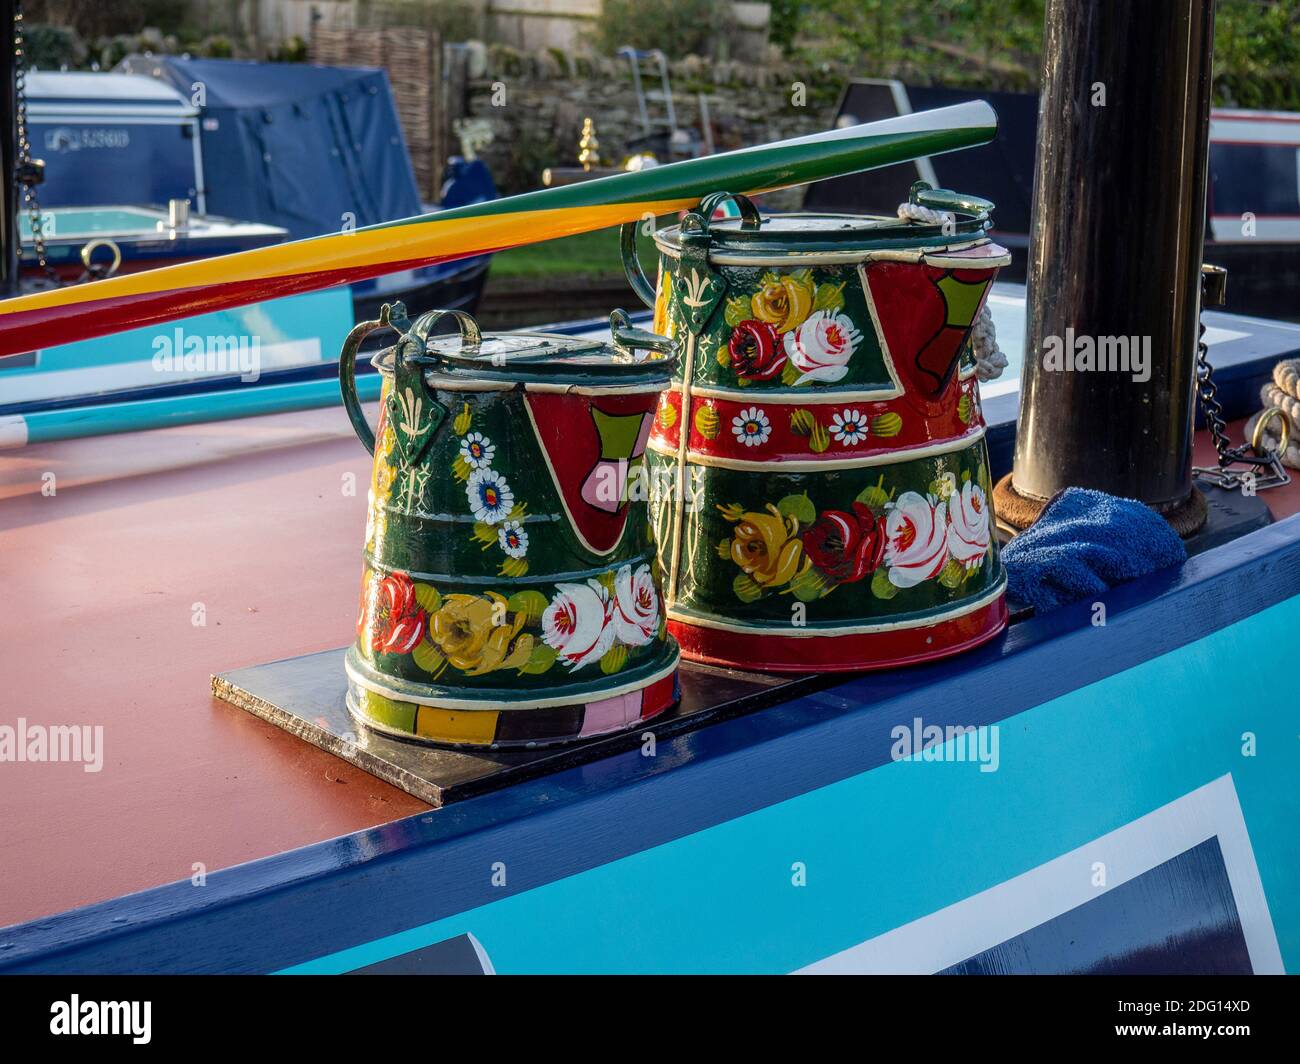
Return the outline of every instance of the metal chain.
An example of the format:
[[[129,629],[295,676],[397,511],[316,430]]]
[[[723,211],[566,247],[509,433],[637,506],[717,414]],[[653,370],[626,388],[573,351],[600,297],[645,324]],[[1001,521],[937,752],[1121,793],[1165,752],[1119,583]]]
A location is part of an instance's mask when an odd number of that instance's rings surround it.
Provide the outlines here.
[[[15,82],[18,179],[23,188],[23,205],[28,214],[32,237],[31,243],[42,271],[56,285],[62,284],[61,278],[48,262],[41,207],[35,187],[36,183],[28,130],[26,90],[25,81],[27,68],[23,22],[22,0],[16,0],[12,42],[15,56]]]
[[[1208,345],[1205,340],[1206,327],[1202,316],[1199,325],[1195,371],[1195,379],[1200,404],[1213,440],[1218,459],[1218,468],[1193,467],[1193,475],[1224,489],[1235,489],[1248,484],[1254,491],[1290,483],[1290,477],[1282,465],[1280,453],[1257,446],[1259,435],[1235,448],[1231,444],[1213,376],[1213,369],[1208,357]],[[1222,306],[1226,272],[1219,267],[1205,265],[1201,273],[1202,314],[1205,305]],[[1229,469],[1234,465],[1245,465],[1253,468],[1243,471]]]
[[[1268,464],[1269,460],[1249,453],[1250,447],[1244,444],[1236,448],[1232,447],[1220,403],[1217,398],[1217,387],[1213,378],[1213,369],[1208,358],[1208,346],[1204,339],[1206,328],[1203,319],[1199,325],[1196,364],[1196,381],[1199,399],[1207,424],[1210,430],[1221,467],[1242,462],[1261,465]]]

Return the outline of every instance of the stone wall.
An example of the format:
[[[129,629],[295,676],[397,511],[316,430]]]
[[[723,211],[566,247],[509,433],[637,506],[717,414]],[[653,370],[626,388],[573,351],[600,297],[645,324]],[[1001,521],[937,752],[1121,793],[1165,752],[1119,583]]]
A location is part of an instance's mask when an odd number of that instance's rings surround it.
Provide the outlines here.
[[[602,11],[603,0],[478,0],[485,4],[490,32],[496,41],[525,51],[541,48],[560,48],[570,52],[588,54],[592,51],[588,39]],[[754,57],[767,47],[771,10],[768,3],[749,0],[734,0],[730,4],[731,37],[728,43],[736,56]],[[626,41],[633,46],[637,41]]]
[[[468,115],[491,123],[493,142],[479,152],[492,170],[504,193],[539,187],[542,170],[549,166],[577,166],[578,144],[584,117],[593,118],[603,162],[620,166],[628,154],[628,142],[643,133],[637,103],[627,65],[601,59],[572,61],[551,52],[528,56],[493,47],[469,84]],[[768,63],[713,63],[691,57],[672,65],[672,85],[678,126],[700,132],[700,97],[706,98],[715,152],[773,141],[830,128],[838,96],[847,74],[837,71],[799,71],[773,59]]]
[[[438,30],[449,40],[461,35],[483,37],[525,51],[554,47],[573,54],[591,54],[590,36],[602,12],[603,0],[190,0],[192,18],[208,32],[220,33],[248,43],[255,54],[269,54],[291,37],[309,40],[314,28],[335,29],[412,25]],[[730,0],[731,34],[728,43],[734,55],[751,58],[767,47],[770,17],[769,4],[758,0]]]

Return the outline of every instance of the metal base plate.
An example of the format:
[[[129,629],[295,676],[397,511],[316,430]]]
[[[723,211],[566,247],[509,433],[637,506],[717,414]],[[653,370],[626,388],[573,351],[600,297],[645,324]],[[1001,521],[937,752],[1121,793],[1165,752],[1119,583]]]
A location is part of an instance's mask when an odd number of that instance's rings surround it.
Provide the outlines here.
[[[678,705],[641,727],[615,735],[535,750],[461,750],[434,747],[384,736],[360,726],[346,709],[345,647],[235,670],[212,677],[214,695],[297,736],[432,805],[439,806],[514,784],[521,780],[587,763],[641,745],[644,732],[652,732],[657,740],[730,717],[744,714],[835,681],[827,676],[770,676],[682,663],[680,675],[682,697]]]
[[[1207,519],[1198,531],[1184,540],[1188,555],[1192,556],[1269,525],[1273,519],[1268,507],[1267,490],[1253,496],[1244,495],[1240,490],[1227,490],[1200,479],[1194,483],[1206,499]]]

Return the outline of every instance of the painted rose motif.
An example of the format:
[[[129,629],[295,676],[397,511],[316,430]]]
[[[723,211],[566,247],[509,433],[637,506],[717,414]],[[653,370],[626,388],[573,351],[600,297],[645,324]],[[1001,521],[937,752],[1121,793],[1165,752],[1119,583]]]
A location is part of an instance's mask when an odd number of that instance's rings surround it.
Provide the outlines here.
[[[886,547],[886,522],[884,518],[876,518],[870,509],[860,502],[853,502],[851,512],[823,511],[813,525],[802,534],[804,550],[815,568],[835,583],[853,583],[874,572],[881,562]]]
[[[460,445],[460,456],[471,469],[488,469],[495,454],[495,445],[486,437],[480,433],[474,431],[463,438]]]
[[[614,635],[620,642],[633,647],[646,645],[654,639],[658,631],[660,615],[658,594],[649,565],[643,563],[634,573],[630,565],[622,566],[616,575],[611,618]]]
[[[784,336],[784,350],[789,359],[802,375],[795,381],[796,385],[814,381],[833,383],[840,380],[847,374],[849,361],[862,336],[847,315],[821,311],[811,314],[796,330]]]
[[[754,380],[767,380],[777,375],[785,364],[786,357],[782,350],[779,337],[772,325],[764,321],[746,320],[741,322],[733,329],[727,348],[733,368],[739,377]]]
[[[469,675],[481,675],[503,668],[519,668],[528,663],[536,640],[531,634],[518,635],[526,619],[522,613],[516,613],[511,620],[504,607],[505,599],[498,595],[490,597],[450,593],[442,599],[442,604],[433,616],[430,631],[431,638],[453,666]]]
[[[779,276],[767,275],[751,299],[751,307],[754,318],[773,325],[778,333],[785,333],[802,323],[812,310],[815,296],[815,288],[810,274],[806,270],[793,274]]]
[[[427,628],[427,612],[418,604],[414,585],[407,573],[393,572],[379,582],[375,597],[374,615],[372,623],[372,652],[379,653],[407,654],[422,640]]]
[[[734,527],[730,555],[736,565],[757,584],[763,587],[772,587],[787,583],[799,571],[804,549],[798,535],[799,522],[795,516],[784,516],[771,504],[766,504],[767,514],[745,512]]]
[[[511,558],[520,559],[526,557],[528,546],[528,534],[519,521],[505,521],[498,530],[498,543],[502,550]]]
[[[947,548],[951,557],[968,569],[976,568],[982,561],[987,553],[990,541],[990,525],[987,501],[983,490],[968,479],[959,493],[954,491],[947,500],[948,527],[947,532]]]
[[[896,587],[909,588],[937,576],[947,562],[947,506],[928,497],[908,490],[888,506],[886,517],[886,543],[884,560],[888,567],[888,580]]]
[[[490,525],[494,525],[506,519],[514,505],[514,495],[505,477],[491,469],[477,469],[470,475],[466,488],[468,502],[476,520]]]
[[[748,447],[759,446],[768,440],[771,434],[771,424],[765,412],[758,407],[751,407],[741,411],[738,416],[733,418],[732,430],[738,441]]]
[[[861,412],[855,409],[846,409],[841,412],[832,415],[830,431],[831,436],[838,442],[847,447],[856,445],[867,438],[869,430],[868,420]]]
[[[595,579],[582,584],[564,583],[557,585],[557,594],[548,605],[542,616],[543,639],[572,671],[598,661],[612,646],[615,634],[614,626],[610,623],[612,604],[605,588]]]

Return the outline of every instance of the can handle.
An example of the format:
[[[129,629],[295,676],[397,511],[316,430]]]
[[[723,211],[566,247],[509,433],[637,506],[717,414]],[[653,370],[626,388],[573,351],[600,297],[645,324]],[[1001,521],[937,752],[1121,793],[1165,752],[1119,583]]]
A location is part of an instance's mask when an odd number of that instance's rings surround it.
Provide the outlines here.
[[[683,231],[707,232],[709,220],[716,209],[729,199],[736,203],[741,215],[741,228],[752,232],[761,226],[762,218],[757,208],[749,198],[743,195],[726,192],[714,192],[703,198],[698,206],[682,222]],[[641,267],[636,251],[637,222],[623,223],[620,232],[620,251],[626,277],[634,292],[648,308],[654,309],[656,296],[655,288],[650,284]]]
[[[649,308],[654,308],[656,295],[654,287],[650,285],[641,267],[636,249],[637,226],[642,223],[628,222],[621,225],[620,236],[620,251],[626,277],[635,294]]]
[[[355,364],[358,349],[368,335],[382,328],[393,328],[400,336],[394,352],[394,380],[403,371],[406,365],[417,366],[439,363],[437,357],[425,354],[404,354],[403,347],[413,344],[420,350],[424,350],[430,331],[439,319],[449,314],[456,319],[464,345],[476,347],[481,344],[481,332],[475,319],[466,312],[458,310],[434,310],[421,315],[413,325],[408,321],[404,303],[397,301],[392,304],[382,304],[378,319],[357,324],[349,333],[340,352],[339,378],[342,400],[356,434],[369,453],[374,454],[375,438],[362,410],[356,389]],[[441,408],[433,402],[431,412]]]
[[[937,189],[922,181],[918,181],[911,186],[908,199],[911,203],[937,210],[953,212],[959,211],[979,219],[986,219],[995,206],[991,201],[978,197],[960,194],[947,189]]]
[[[438,320],[447,315],[453,316],[457,323],[462,341],[462,347],[481,347],[482,336],[480,328],[475,318],[466,311],[451,309],[440,309],[428,312],[418,318],[410,329],[410,333],[423,343],[427,342],[431,330]],[[420,364],[437,364],[437,356],[429,355],[408,356],[406,361]]]
[[[676,343],[667,337],[632,326],[629,315],[621,309],[617,309],[610,313],[609,321],[611,334],[615,347],[629,353],[638,350],[650,350],[669,356],[676,356]]]
[[[745,195],[726,192],[714,192],[703,198],[693,213],[699,215],[707,228],[714,212],[728,200],[734,201],[740,212],[742,230],[755,231],[761,227],[762,217],[754,203]]]
[[[392,327],[391,316],[394,308],[386,303],[381,307],[379,319],[359,323],[348,333],[341,350],[339,360],[339,381],[342,401],[356,435],[370,454],[374,454],[375,438],[362,409],[356,389],[355,372],[356,357],[361,344],[368,335],[382,328]],[[396,306],[398,312],[404,319],[405,311],[400,301]]]

